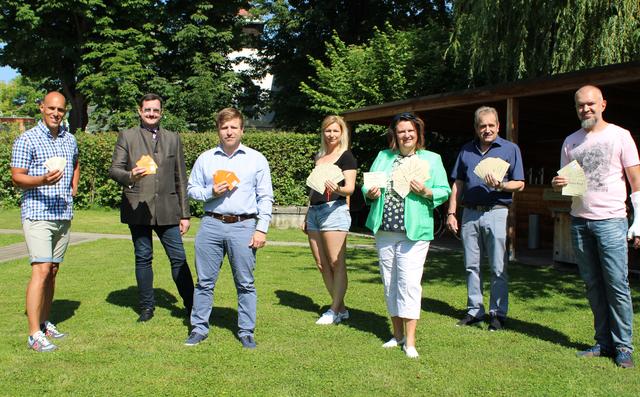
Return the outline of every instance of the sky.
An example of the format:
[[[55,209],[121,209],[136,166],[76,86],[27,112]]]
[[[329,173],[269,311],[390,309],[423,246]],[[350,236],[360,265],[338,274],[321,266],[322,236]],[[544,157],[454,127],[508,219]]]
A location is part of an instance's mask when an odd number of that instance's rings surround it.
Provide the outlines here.
[[[8,82],[17,76],[17,72],[14,70],[8,67],[2,66],[4,67],[0,67],[0,81]]]

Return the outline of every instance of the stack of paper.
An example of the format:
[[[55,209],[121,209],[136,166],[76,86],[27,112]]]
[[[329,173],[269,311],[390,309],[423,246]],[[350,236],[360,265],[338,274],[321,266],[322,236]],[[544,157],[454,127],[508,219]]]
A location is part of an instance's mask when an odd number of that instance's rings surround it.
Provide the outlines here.
[[[226,181],[229,187],[228,190],[231,190],[237,186],[240,182],[239,178],[237,176],[233,171],[223,170],[217,170],[213,176],[214,184],[218,184]]]
[[[557,172],[559,176],[567,178],[569,184],[562,188],[562,195],[569,196],[582,196],[586,190],[586,179],[584,171],[580,165],[576,160],[575,159]]]
[[[142,155],[140,159],[136,162],[136,166],[146,168],[146,170],[143,174],[143,175],[147,175],[156,174],[157,170],[157,165],[151,156],[147,155]]]
[[[502,159],[490,157],[483,160],[479,162],[477,166],[475,167],[474,172],[478,177],[484,180],[487,175],[491,175],[498,181],[502,181],[505,175],[509,168],[510,164]]]
[[[337,183],[345,179],[341,169],[336,164],[318,164],[312,171],[306,181],[306,185],[322,195],[325,191],[325,183],[327,180]]]
[[[430,178],[430,166],[428,161],[421,159],[415,155],[410,157],[400,164],[392,174],[393,188],[403,199],[410,193],[410,184],[412,180],[415,180],[422,184]]]
[[[374,187],[377,187],[381,189],[386,188],[387,183],[388,179],[387,173],[379,171],[377,172],[363,172],[364,182],[364,186],[367,191]]]
[[[44,164],[44,165],[50,172],[56,170],[58,170],[63,171],[65,166],[66,166],[66,159],[62,157],[50,157]]]

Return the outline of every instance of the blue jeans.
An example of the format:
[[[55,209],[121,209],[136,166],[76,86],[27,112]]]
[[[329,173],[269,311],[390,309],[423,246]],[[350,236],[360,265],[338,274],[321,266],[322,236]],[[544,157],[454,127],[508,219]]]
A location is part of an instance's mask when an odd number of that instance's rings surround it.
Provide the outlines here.
[[[153,254],[153,248],[152,231],[155,231],[161,242],[170,261],[172,276],[188,314],[193,304],[193,296],[194,286],[192,276],[187,262],[182,239],[178,225],[159,226],[155,225],[129,225],[134,246],[135,258],[135,272],[139,293],[140,305],[141,309],[153,309],[155,305],[153,286],[153,270],[152,266]]]
[[[497,208],[486,212],[465,208],[463,213],[461,230],[464,252],[464,259],[467,276],[467,286],[468,292],[467,313],[475,317],[481,317],[485,315],[482,284],[480,277],[480,265],[482,257],[487,254],[491,271],[490,298],[490,312],[502,317],[506,317],[508,309],[508,277],[506,267],[508,261],[506,248],[507,236],[507,226],[508,208]]]
[[[580,273],[586,288],[586,295],[594,316],[595,340],[602,348],[610,351],[614,348],[626,348],[632,350],[633,312],[630,289],[628,279],[628,251],[626,236],[628,225],[626,218],[617,218],[602,220],[590,220],[576,217],[572,217],[571,229],[572,239]]]
[[[196,267],[198,278],[194,295],[194,304],[191,316],[192,331],[204,335],[208,335],[209,329],[209,319],[212,309],[214,297],[214,290],[224,257],[228,254],[238,299],[238,336],[253,335],[256,321],[257,295],[254,283],[254,272],[256,261],[256,250],[248,246],[255,231],[256,220],[252,219],[234,223],[226,223],[209,216],[204,216],[195,240]]]

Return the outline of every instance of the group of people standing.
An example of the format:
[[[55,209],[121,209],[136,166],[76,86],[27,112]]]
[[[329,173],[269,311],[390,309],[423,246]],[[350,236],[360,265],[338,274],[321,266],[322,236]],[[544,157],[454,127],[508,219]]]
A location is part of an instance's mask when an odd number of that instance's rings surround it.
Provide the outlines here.
[[[257,250],[265,245],[271,215],[273,196],[269,165],[264,155],[242,144],[244,120],[238,109],[226,108],[217,114],[219,145],[199,155],[187,180],[182,143],[178,135],[161,127],[162,98],[149,93],[139,101],[140,126],[119,133],[108,175],[123,186],[121,221],[129,225],[134,248],[140,308],[139,322],[149,321],[154,315],[152,231],[156,233],[170,260],[173,278],[192,326],[184,345],[195,346],[207,338],[214,290],[224,256],[228,256],[238,296],[238,338],[244,348],[255,349],[256,297],[254,274]],[[421,311],[423,269],[433,233],[433,209],[449,200],[446,227],[462,237],[468,290],[467,313],[456,325],[469,326],[485,321],[480,265],[482,257],[487,256],[491,271],[488,329],[495,332],[504,328],[508,312],[507,223],[514,192],[524,190],[523,160],[517,145],[500,137],[498,114],[494,108],[482,106],[474,114],[475,137],[460,150],[449,180],[440,155],[426,149],[424,120],[410,112],[394,116],[386,133],[388,148],[379,152],[369,171],[390,175],[413,157],[428,163],[429,175],[425,181],[411,180],[406,196],[394,190],[394,178],[387,178],[386,186],[362,187],[362,193],[371,207],[365,225],[374,233],[385,300],[392,327],[392,338],[382,344],[383,348],[401,347],[408,358],[417,358],[416,329]],[[640,214],[640,164],[637,148],[629,132],[601,119],[606,103],[598,87],[585,86],[575,93],[576,110],[583,127],[566,139],[562,149],[561,166],[575,159],[583,167],[587,181],[587,193],[573,198],[571,231],[580,269],[594,316],[596,345],[577,354],[583,357],[611,356],[620,367],[633,367],[632,329],[633,311],[627,273],[627,238],[634,240],[634,247],[640,247],[640,220],[627,229],[625,173],[631,186],[634,210]],[[23,190],[22,219],[33,274],[27,290],[28,344],[35,351],[51,351],[57,348],[49,339],[65,337],[49,319],[56,275],[68,244],[72,205],[79,178],[78,152],[74,137],[60,124],[67,109],[62,94],[49,92],[41,105],[42,121],[15,141],[11,164],[14,183]],[[332,302],[315,324],[337,324],[350,318],[345,302],[348,281],[346,267],[346,242],[351,223],[348,198],[355,192],[357,161],[350,151],[348,127],[340,116],[327,116],[320,127],[321,146],[314,165],[334,164],[343,172],[342,182],[325,181],[325,194],[311,191],[303,229],[308,236],[310,248]],[[203,202],[205,213],[195,240],[197,282],[194,286],[181,238],[190,227],[188,197]],[[478,177],[473,170],[484,159],[496,157],[510,164],[504,178]],[[67,160],[63,170],[48,170],[43,165],[50,156],[61,156]],[[557,175],[551,183],[558,190],[572,181]],[[215,178],[220,170],[234,175],[234,181]],[[140,160],[150,155],[151,163]],[[458,208],[463,210],[459,225]]]

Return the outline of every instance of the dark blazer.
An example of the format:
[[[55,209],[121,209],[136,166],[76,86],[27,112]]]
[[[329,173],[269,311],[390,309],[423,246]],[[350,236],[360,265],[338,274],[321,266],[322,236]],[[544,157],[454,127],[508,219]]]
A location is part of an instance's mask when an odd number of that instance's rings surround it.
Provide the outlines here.
[[[186,169],[182,144],[180,137],[176,133],[160,128],[155,142],[152,137],[152,133],[140,127],[136,127],[119,133],[112,159],[112,164],[109,170],[109,176],[123,186],[123,191],[121,207],[121,223],[140,225],[177,225],[181,219],[190,217],[188,198],[186,193],[187,183]],[[136,163],[142,155],[150,155],[158,166],[156,175],[146,175],[136,183],[132,183],[130,171],[136,167]]]

